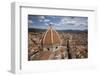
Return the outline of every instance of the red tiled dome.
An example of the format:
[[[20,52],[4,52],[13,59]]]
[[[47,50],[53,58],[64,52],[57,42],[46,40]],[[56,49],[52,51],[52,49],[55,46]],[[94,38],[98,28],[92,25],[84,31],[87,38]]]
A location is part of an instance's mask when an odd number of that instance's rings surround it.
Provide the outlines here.
[[[60,40],[61,42],[60,37],[57,31],[53,29],[51,25],[50,25],[46,32],[45,33],[43,37],[42,42],[43,45],[47,45],[60,44]]]

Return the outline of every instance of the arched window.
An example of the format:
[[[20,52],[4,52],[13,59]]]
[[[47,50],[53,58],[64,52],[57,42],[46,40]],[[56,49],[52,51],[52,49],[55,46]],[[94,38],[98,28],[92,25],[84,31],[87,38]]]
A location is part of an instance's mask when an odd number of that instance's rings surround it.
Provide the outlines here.
[[[57,46],[56,49],[58,48]]]
[[[50,50],[48,47],[47,50]]]

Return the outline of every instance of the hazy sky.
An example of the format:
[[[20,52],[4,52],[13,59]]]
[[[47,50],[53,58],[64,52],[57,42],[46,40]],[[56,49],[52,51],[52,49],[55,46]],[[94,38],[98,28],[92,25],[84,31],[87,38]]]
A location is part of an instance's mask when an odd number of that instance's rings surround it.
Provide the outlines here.
[[[53,16],[47,15],[49,16],[45,15],[28,15],[28,28],[36,28],[47,29],[50,24],[53,26],[51,27],[53,27],[57,30],[83,30],[88,29],[88,17],[84,17],[70,16]]]

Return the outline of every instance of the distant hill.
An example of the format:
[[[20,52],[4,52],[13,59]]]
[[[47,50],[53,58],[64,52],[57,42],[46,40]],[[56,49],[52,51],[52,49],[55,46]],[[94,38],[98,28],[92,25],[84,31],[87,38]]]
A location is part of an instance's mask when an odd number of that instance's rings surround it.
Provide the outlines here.
[[[88,32],[88,30],[56,30],[59,32],[77,32],[75,33],[80,32]],[[31,32],[44,32],[48,29],[41,29],[33,28],[29,28],[28,31]]]
[[[32,28],[28,28],[28,31],[31,32],[45,32],[46,30],[47,29],[42,29]]]

